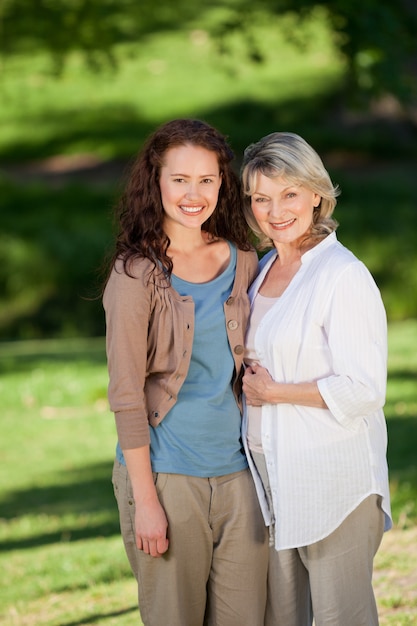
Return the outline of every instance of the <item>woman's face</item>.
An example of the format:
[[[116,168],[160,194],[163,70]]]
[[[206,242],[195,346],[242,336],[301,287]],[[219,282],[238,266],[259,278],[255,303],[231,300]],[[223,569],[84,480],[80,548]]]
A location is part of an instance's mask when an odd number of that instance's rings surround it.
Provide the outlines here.
[[[314,207],[319,205],[321,197],[306,187],[300,186],[289,181],[282,177],[270,178],[258,172],[255,190],[251,198],[251,206],[253,214],[262,232],[276,244],[283,244],[298,245],[311,228]]]
[[[217,204],[219,191],[222,180],[216,153],[201,147],[192,145],[184,145],[171,148],[165,153],[164,161],[160,171],[160,188],[163,207],[165,212],[164,229],[167,234],[174,228],[199,228],[213,213]]]

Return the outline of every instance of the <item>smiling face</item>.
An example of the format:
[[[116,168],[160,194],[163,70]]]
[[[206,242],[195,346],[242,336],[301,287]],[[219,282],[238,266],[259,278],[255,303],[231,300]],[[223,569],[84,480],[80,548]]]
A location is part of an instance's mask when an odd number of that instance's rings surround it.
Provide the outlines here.
[[[255,189],[251,197],[251,206],[253,214],[262,232],[273,241],[276,246],[281,244],[295,246],[299,246],[309,232],[311,227],[314,207],[319,205],[321,198],[318,194],[305,187],[293,183],[282,177],[270,178],[259,172],[257,173]]]
[[[187,144],[171,148],[165,153],[163,165],[160,170],[160,176],[159,180],[162,202],[165,214],[164,221],[164,230],[168,235],[176,228],[201,228],[202,224],[211,216],[217,205],[219,191],[222,180],[216,153],[201,147]]]

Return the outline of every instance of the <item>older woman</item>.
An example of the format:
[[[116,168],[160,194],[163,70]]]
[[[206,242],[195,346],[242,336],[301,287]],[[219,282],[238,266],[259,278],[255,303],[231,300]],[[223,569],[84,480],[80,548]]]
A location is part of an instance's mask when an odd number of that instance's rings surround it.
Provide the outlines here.
[[[308,626],[314,617],[316,626],[373,626],[379,623],[372,586],[373,560],[385,529],[391,526],[386,448],[387,438],[383,409],[386,386],[386,316],[378,289],[366,266],[336,240],[336,223],[332,217],[338,193],[317,153],[300,136],[290,133],[273,133],[245,149],[242,173],[248,221],[263,246],[274,246],[262,261],[260,272],[250,291],[252,310],[247,337],[246,368],[243,385],[247,406],[245,440],[265,518],[273,530],[270,559],[266,626]]]

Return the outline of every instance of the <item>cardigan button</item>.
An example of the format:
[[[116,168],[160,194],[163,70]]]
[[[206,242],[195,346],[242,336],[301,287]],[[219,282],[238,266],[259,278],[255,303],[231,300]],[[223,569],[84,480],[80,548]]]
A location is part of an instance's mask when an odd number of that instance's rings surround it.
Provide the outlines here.
[[[236,330],[238,328],[239,324],[236,320],[230,320],[227,325],[230,330]]]
[[[235,298],[231,296],[226,300],[226,305],[232,305],[234,302]]]
[[[236,347],[235,345],[234,351],[236,355],[241,355],[244,351],[244,347],[241,345],[237,345]]]

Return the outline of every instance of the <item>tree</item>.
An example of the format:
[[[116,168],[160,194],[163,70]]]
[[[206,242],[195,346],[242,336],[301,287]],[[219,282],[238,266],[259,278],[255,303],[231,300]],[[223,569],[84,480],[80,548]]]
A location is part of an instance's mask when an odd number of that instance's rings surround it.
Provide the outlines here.
[[[417,7],[414,0],[258,0],[212,0],[209,7],[203,0],[158,0],[157,6],[153,0],[11,0],[3,0],[0,10],[0,54],[4,56],[40,49],[50,52],[57,73],[61,70],[68,53],[80,49],[91,68],[98,69],[105,63],[115,64],[114,48],[118,43],[137,42],[148,34],[165,30],[195,28],[197,24],[209,32],[217,41],[219,51],[227,52],[229,34],[239,32],[245,40],[249,59],[253,62],[262,62],[262,54],[253,36],[253,27],[259,20],[260,16],[274,19],[290,14],[296,15],[300,26],[319,8],[324,12],[332,31],[336,45],[346,64],[345,94],[352,102],[392,93],[403,104],[415,103],[417,98],[417,78],[416,74],[417,54]],[[295,30],[287,35],[300,45],[300,34]]]
[[[235,12],[225,21],[217,25],[216,35],[227,42],[227,33],[239,31],[246,35],[250,57],[257,62],[262,62],[262,56],[250,34],[261,10],[272,16],[296,15],[300,26],[319,9],[323,11],[333,34],[335,45],[344,60],[346,68],[345,81],[345,96],[352,102],[366,102],[371,98],[389,94],[393,95],[404,104],[417,103],[417,6],[413,0],[309,0],[259,0],[255,3],[248,0],[235,2]],[[303,44],[302,35],[296,30],[285,34],[297,45]]]

